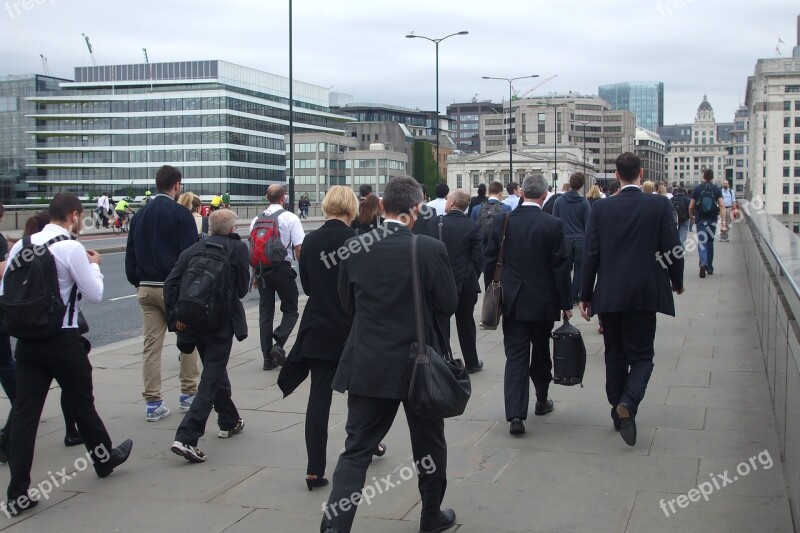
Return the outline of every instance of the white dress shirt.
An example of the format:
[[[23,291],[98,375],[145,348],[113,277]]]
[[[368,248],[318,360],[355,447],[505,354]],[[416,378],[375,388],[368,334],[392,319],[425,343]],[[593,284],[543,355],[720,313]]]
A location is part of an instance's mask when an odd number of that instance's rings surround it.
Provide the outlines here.
[[[437,198],[437,199],[427,202],[427,206],[435,209],[437,215],[445,215],[446,198]]]
[[[101,303],[104,289],[103,276],[98,265],[89,262],[87,252],[84,246],[76,240],[64,240],[53,244],[48,248],[55,258],[60,294],[64,303],[68,305],[69,297],[74,285],[77,284],[78,292],[83,295],[83,299],[93,303]],[[31,236],[31,242],[36,245],[42,245],[48,241],[60,235],[70,236],[69,232],[62,227],[54,224],[47,224],[42,231]],[[62,328],[76,328],[80,301],[76,297],[75,310],[71,323],[69,319],[69,308],[65,314]],[[13,262],[13,258],[20,252],[24,239],[20,239],[11,249],[6,267],[6,272]],[[0,295],[4,290],[4,276],[0,283]]]
[[[105,214],[108,210],[109,208],[109,201],[108,196],[104,195],[102,195],[98,198],[97,203],[97,209],[103,208]]]
[[[512,210],[516,209],[519,203],[520,199],[520,197],[516,195],[511,195],[502,201],[503,204],[510,206]]]
[[[293,246],[297,246],[301,245],[304,239],[305,233],[299,218],[294,214],[285,210],[278,215],[278,229],[282,244],[286,247],[287,251],[286,261],[291,263],[294,256]],[[280,204],[271,204],[262,214],[269,215],[283,208]],[[258,216],[255,216],[251,223],[249,232],[252,232]]]

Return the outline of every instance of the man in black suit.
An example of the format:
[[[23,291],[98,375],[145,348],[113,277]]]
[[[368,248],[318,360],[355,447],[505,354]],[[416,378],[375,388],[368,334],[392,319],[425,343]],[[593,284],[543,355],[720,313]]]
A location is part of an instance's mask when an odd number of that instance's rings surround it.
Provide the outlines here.
[[[594,204],[587,229],[583,270],[582,291],[580,307],[582,316],[587,320],[595,313],[600,315],[603,325],[606,371],[606,391],[614,426],[628,445],[633,446],[636,441],[635,417],[653,369],[654,343],[656,328],[656,312],[675,316],[672,292],[683,293],[683,256],[671,202],[661,195],[643,194],[639,185],[643,174],[639,157],[627,151],[616,159],[617,176],[622,186],[619,193]]]
[[[467,371],[472,374],[483,369],[483,361],[478,359],[476,344],[476,328],[473,313],[480,291],[479,278],[483,264],[483,245],[479,225],[464,214],[469,205],[470,197],[466,191],[459,189],[449,193],[444,209],[447,214],[432,220],[425,229],[425,234],[441,240],[446,246],[458,294],[459,303],[455,315],[458,337]],[[446,338],[450,337],[450,320],[441,325]]]
[[[333,487],[322,520],[321,531],[346,533],[350,531],[373,452],[391,427],[399,406],[403,404],[410,431],[413,458],[416,464],[427,463],[431,468],[419,468],[419,487],[422,503],[420,530],[424,532],[444,531],[455,524],[455,513],[450,509],[440,509],[445,490],[447,458],[443,419],[421,419],[407,405],[411,369],[409,363],[410,346],[416,339],[411,267],[411,229],[415,223],[423,193],[417,181],[410,177],[395,177],[387,184],[381,201],[386,217],[384,225],[347,241],[348,254],[340,254],[339,294],[344,312],[353,317],[353,323],[333,383],[333,390],[348,393],[347,439],[333,476]],[[435,324],[448,321],[457,308],[458,298],[445,244],[426,236],[420,236],[418,244],[426,343],[441,351]]]
[[[524,421],[527,417],[529,398],[528,376],[532,380],[536,394],[535,414],[541,416],[553,411],[553,402],[548,396],[552,366],[549,341],[553,326],[562,311],[567,318],[572,317],[570,291],[570,263],[566,252],[561,220],[545,213],[542,208],[547,192],[547,181],[541,176],[528,176],[523,183],[524,200],[521,207],[508,214],[495,215],[486,252],[484,278],[486,282],[493,279],[498,262],[501,245],[504,241],[504,258],[500,280],[503,291],[503,327],[506,361],[504,382],[505,410],[511,434],[525,433]]]

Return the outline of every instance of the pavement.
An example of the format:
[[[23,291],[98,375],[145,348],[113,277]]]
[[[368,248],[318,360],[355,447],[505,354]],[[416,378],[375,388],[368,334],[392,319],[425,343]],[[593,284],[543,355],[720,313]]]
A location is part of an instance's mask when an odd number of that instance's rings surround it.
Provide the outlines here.
[[[525,436],[510,436],[503,408],[503,348],[501,331],[478,331],[478,347],[486,369],[472,376],[473,395],[464,415],[446,421],[448,489],[443,504],[457,511],[457,533],[562,532],[789,532],[793,529],[774,420],[737,227],[733,227],[731,242],[716,244],[716,274],[699,280],[695,253],[687,256],[686,293],[676,299],[678,317],[658,317],[655,369],[637,419],[638,445],[628,448],[612,427],[605,395],[602,341],[595,321],[572,320],[581,329],[589,354],[584,387],[551,386],[555,411],[543,417],[530,416]],[[130,460],[105,479],[98,479],[83,461],[85,449],[64,447],[58,390],[48,396],[37,440],[31,487],[56,479],[60,485],[35,509],[11,520],[0,514],[0,530],[11,532],[145,531],[318,532],[322,508],[331,487],[308,492],[304,483],[306,460],[303,432],[309,382],[285,400],[276,386],[277,371],[262,372],[257,330],[257,309],[246,312],[252,336],[234,346],[229,369],[235,400],[247,425],[243,433],[227,440],[218,439],[215,415],[199,445],[208,455],[207,463],[192,465],[169,451],[180,419],[177,349],[171,333],[164,346],[163,391],[173,414],[157,423],[146,423],[141,395],[141,338],[110,345],[92,352],[96,406],[116,444],[129,437],[135,442]],[[373,461],[367,476],[368,484],[388,476],[393,485],[359,508],[354,528],[358,532],[409,533],[419,530],[420,502],[415,480],[410,476],[411,448],[402,409],[387,438],[388,454]],[[327,477],[331,476],[345,438],[346,398],[335,392],[331,413]],[[8,483],[8,470],[1,468],[0,486]],[[56,474],[64,469],[71,479]]]

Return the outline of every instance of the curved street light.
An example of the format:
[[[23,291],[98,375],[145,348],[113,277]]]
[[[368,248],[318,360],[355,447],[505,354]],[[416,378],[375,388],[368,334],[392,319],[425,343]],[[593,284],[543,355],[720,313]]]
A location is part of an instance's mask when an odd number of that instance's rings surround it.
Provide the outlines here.
[[[509,114],[507,131],[508,129],[508,141],[509,163],[510,168],[509,175],[509,182],[514,181],[513,168],[512,142],[511,127],[512,111],[511,107],[512,95],[512,82],[518,80],[539,77],[538,73],[537,75],[530,75],[510,78],[482,76],[482,79],[507,81],[509,85]]]
[[[405,37],[409,39],[416,38],[424,39],[434,43],[436,51],[436,114],[434,131],[436,152],[436,168],[437,182],[439,178],[440,160],[439,153],[439,43],[444,40],[450,37],[460,35],[467,35],[469,31],[461,31],[459,32],[453,33],[440,38],[432,38],[425,36],[412,33],[406,35]]]

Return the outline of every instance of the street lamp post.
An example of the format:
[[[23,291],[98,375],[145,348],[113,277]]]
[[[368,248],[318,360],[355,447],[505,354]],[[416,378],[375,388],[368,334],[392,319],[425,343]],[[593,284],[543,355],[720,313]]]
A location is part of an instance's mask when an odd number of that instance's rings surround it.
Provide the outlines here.
[[[441,38],[432,38],[412,33],[405,36],[405,37],[410,39],[415,38],[420,38],[425,39],[434,43],[435,47],[436,75],[435,73],[436,85],[436,112],[434,132],[435,139],[436,161],[436,170],[437,182],[439,179],[440,159],[439,148],[440,143],[439,140],[439,43],[444,40],[450,37],[460,35],[467,35],[469,31],[460,31]]]
[[[584,172],[588,171],[587,170],[586,153],[586,126],[590,123],[595,121],[577,121],[573,120],[573,123],[581,124],[583,127],[583,156]],[[584,184],[584,195],[586,192],[586,184]]]
[[[508,141],[509,163],[510,170],[509,171],[509,182],[514,181],[513,168],[512,141],[511,129],[512,111],[511,105],[512,97],[512,82],[517,80],[537,77],[540,75],[529,75],[512,78],[493,77],[487,76],[482,76],[483,79],[507,81],[509,85],[509,114],[507,130],[508,132]]]
[[[554,192],[556,192],[557,184],[558,173],[557,160],[557,149],[559,133],[558,112],[558,107],[563,107],[567,105],[567,103],[554,104],[548,103],[544,103],[548,107],[554,107],[554,163],[553,186]]]

